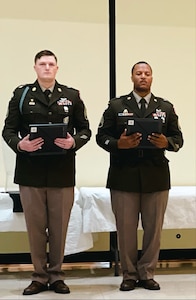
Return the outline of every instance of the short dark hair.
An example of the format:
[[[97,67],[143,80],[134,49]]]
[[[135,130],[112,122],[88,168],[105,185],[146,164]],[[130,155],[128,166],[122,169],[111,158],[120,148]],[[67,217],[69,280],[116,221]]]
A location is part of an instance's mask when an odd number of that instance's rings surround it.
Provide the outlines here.
[[[132,68],[131,71],[131,72],[133,76],[133,72],[136,65],[141,64],[145,64],[149,66],[151,70],[152,73],[152,69],[150,65],[145,61],[138,61],[140,62],[135,63]]]
[[[35,55],[34,62],[37,63],[35,62],[43,56],[53,56],[55,59],[57,63],[57,57],[56,56],[52,51],[48,50],[43,50],[39,52]]]

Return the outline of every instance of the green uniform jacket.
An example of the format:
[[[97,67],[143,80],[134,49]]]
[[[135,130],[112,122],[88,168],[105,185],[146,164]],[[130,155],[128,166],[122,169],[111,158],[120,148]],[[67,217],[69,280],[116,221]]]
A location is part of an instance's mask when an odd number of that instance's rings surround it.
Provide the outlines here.
[[[166,149],[130,149],[126,150],[117,148],[117,141],[126,127],[127,121],[130,117],[140,118],[141,114],[132,92],[128,95],[127,95],[112,99],[104,113],[97,132],[96,139],[98,145],[110,153],[110,164],[106,186],[111,189],[132,192],[155,192],[170,189],[170,174],[168,160],[164,154]],[[176,152],[183,146],[183,139],[181,131],[178,124],[178,117],[175,112],[171,103],[161,98],[156,97],[152,94],[149,104],[144,117],[147,118],[160,118],[162,122],[162,133],[167,137],[169,145],[167,150]]]
[[[70,187],[75,185],[75,152],[90,140],[91,134],[84,104],[79,95],[78,91],[56,82],[50,101],[47,101],[37,81],[32,84],[21,86],[15,89],[12,98],[9,103],[8,112],[2,134],[3,138],[16,154],[16,162],[14,182],[20,185],[38,187]],[[20,140],[29,133],[29,124],[46,123],[64,123],[68,121],[68,131],[73,137],[75,141],[75,148],[67,150],[66,154],[60,155],[31,156],[26,152],[19,151],[17,145]],[[28,85],[28,90],[23,102],[21,102],[21,96]]]

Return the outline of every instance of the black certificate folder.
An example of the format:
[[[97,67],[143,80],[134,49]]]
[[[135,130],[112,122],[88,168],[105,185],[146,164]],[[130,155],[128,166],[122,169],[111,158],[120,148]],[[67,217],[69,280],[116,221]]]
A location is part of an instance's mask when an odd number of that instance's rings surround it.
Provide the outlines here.
[[[59,147],[54,144],[55,137],[56,138],[66,138],[67,132],[67,125],[62,123],[57,123],[59,124],[31,124],[29,125],[30,129],[30,140],[32,140],[36,138],[41,137],[44,139],[44,143],[40,149],[31,153],[31,155],[48,155],[61,154],[65,154],[66,150]]]
[[[134,133],[138,132],[142,134],[142,139],[138,147],[136,148],[144,148],[142,149],[149,148],[155,148],[155,146],[147,140],[148,136],[152,134],[153,133],[161,133],[162,131],[162,122],[160,119],[144,118],[132,118],[127,121],[127,135],[130,135]]]

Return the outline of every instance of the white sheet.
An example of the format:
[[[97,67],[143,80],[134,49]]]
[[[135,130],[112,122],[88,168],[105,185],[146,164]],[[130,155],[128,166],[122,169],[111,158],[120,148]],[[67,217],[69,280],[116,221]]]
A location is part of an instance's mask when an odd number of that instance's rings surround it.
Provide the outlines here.
[[[111,206],[110,197],[110,193],[108,189],[101,187],[81,187],[80,190],[79,200],[81,203],[83,210],[83,232],[109,232],[116,231],[115,218],[112,211]]]
[[[83,232],[106,232],[115,231],[116,229],[114,216],[111,208],[110,195],[109,190],[103,187],[81,187],[80,190],[79,200],[83,208]],[[190,228],[196,228],[196,186],[175,186],[171,188],[169,195],[169,199],[167,209],[165,215],[163,229]],[[141,228],[141,224],[140,222],[139,228]]]
[[[65,255],[81,252],[89,249],[93,247],[93,243],[92,232],[109,232],[116,231],[115,219],[111,208],[110,195],[109,190],[103,187],[81,187],[78,191],[76,188],[75,199],[70,219],[68,230],[67,239],[65,247]],[[175,229],[180,228],[189,229],[196,228],[196,186],[174,186],[170,191],[167,209],[165,215],[163,229]],[[13,201],[7,193],[0,193],[0,231],[26,231],[26,227],[23,213],[13,213]],[[141,228],[141,223],[138,227]]]
[[[65,255],[67,255],[85,251],[93,247],[93,239],[91,233],[83,233],[82,222],[82,210],[78,201],[79,193],[77,189],[75,192],[75,199],[70,218],[69,226],[68,227],[67,238],[65,246]],[[2,232],[15,231],[13,232],[22,231],[26,231],[26,226],[23,213],[13,213],[13,201],[10,196],[6,193],[0,193],[0,231]]]

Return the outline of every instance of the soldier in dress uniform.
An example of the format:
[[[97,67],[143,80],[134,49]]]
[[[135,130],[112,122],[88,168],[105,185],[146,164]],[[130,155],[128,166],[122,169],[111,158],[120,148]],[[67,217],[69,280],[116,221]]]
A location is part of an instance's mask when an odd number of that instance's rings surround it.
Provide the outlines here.
[[[28,295],[35,294],[49,289],[53,290],[57,293],[70,293],[69,287],[64,282],[64,275],[61,270],[61,266],[64,258],[64,251],[67,229],[74,198],[75,174],[75,159],[76,151],[86,144],[91,137],[91,133],[84,103],[80,97],[79,91],[61,84],[56,81],[56,74],[58,70],[57,59],[54,53],[48,50],[43,50],[36,54],[34,63],[34,68],[37,75],[37,80],[33,83],[17,87],[14,91],[13,96],[10,101],[2,135],[6,142],[16,154],[16,162],[14,182],[19,185],[21,200],[25,217],[29,239],[31,253],[31,257],[34,268],[31,284],[23,290],[23,295]],[[67,124],[67,134],[66,138],[58,137],[53,141],[57,148],[64,149],[65,154],[43,155],[35,155],[44,145],[44,140],[41,136],[32,140],[29,137],[29,124],[49,124],[58,123]],[[47,242],[49,245],[49,253],[47,258]],[[43,94],[47,90],[48,95]]]
[[[165,212],[167,204],[170,185],[170,174],[168,160],[165,156],[165,150],[177,152],[183,146],[183,140],[182,133],[178,124],[178,117],[175,112],[172,103],[161,98],[155,96],[151,93],[152,75],[152,70],[149,64],[141,60],[132,67],[132,80],[134,87],[132,93],[111,100],[107,108],[104,113],[97,132],[96,139],[99,146],[110,153],[110,164],[108,173],[107,186],[110,190],[112,207],[116,220],[117,232],[121,265],[123,276],[123,280],[120,286],[120,291],[128,291],[133,290],[137,285],[152,290],[159,290],[160,286],[154,279],[154,273],[159,256],[161,231]],[[128,124],[134,124],[140,120],[153,120],[161,122],[162,126],[161,132],[151,132],[147,135],[145,143],[141,140],[145,138],[146,123],[139,123],[145,128],[129,135],[127,133]],[[138,222],[140,214],[144,233],[141,256],[138,260],[137,235]],[[142,109],[141,98],[144,105]]]

